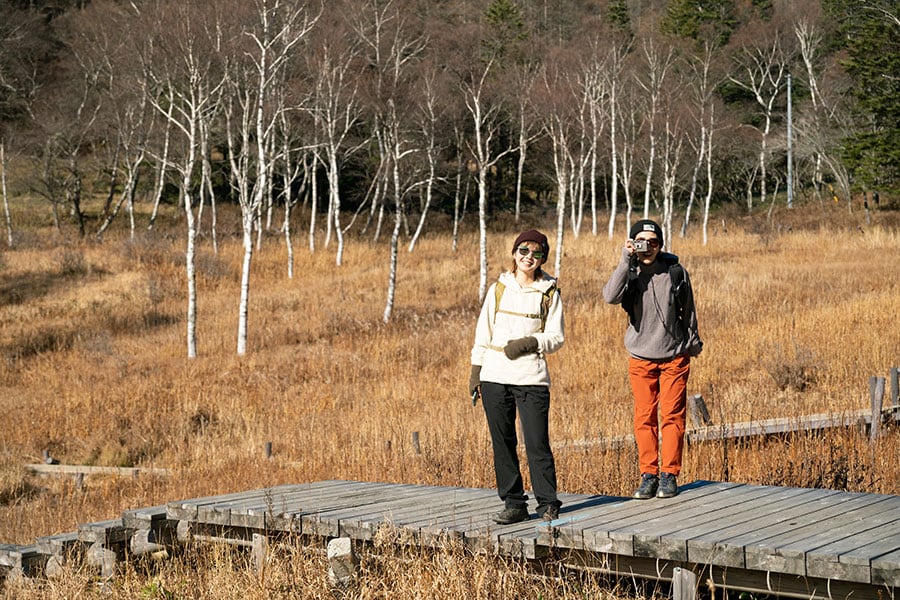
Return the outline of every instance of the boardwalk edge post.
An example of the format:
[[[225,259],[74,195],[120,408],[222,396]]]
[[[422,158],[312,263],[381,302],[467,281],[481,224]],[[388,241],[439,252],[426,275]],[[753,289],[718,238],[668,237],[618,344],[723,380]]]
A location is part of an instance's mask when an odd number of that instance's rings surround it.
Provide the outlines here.
[[[873,441],[880,437],[881,429],[882,411],[885,387],[885,378],[881,377],[873,376],[870,380],[871,423],[869,439]]]
[[[359,561],[353,550],[351,538],[347,537],[341,537],[330,540],[327,547],[327,558],[329,566],[328,577],[330,583],[334,588],[346,589],[356,581]]]
[[[698,582],[698,578],[696,573],[689,569],[681,567],[675,567],[673,570],[672,585],[672,600],[695,600],[696,596]]]

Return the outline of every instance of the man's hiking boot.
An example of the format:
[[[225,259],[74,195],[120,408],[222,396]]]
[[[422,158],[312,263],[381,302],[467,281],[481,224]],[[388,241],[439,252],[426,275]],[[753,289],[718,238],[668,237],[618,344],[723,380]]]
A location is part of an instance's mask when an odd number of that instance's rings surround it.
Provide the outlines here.
[[[559,516],[559,508],[555,505],[549,505],[542,515],[542,519],[545,521],[552,521],[556,520]]]
[[[663,472],[660,475],[658,490],[656,494],[658,498],[670,498],[676,496],[678,492],[676,477],[675,475]]]
[[[526,507],[508,507],[493,517],[493,519],[497,524],[504,525],[512,524],[527,520],[529,517],[529,513]]]
[[[645,473],[642,476],[640,485],[633,495],[633,498],[638,499],[650,499],[657,495],[657,491],[659,486],[659,479],[657,475]]]

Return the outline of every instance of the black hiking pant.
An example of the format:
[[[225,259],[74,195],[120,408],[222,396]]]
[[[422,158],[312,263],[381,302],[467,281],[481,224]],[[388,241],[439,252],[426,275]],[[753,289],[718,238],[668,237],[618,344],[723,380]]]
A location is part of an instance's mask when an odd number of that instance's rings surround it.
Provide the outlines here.
[[[549,442],[548,420],[550,400],[549,388],[545,386],[521,386],[482,382],[481,387],[482,399],[491,437],[498,494],[507,508],[526,507],[528,498],[525,492],[517,452],[516,416],[518,412],[521,423],[532,486],[537,502],[537,511],[540,516],[550,505],[561,506],[557,496],[557,485],[554,459]]]

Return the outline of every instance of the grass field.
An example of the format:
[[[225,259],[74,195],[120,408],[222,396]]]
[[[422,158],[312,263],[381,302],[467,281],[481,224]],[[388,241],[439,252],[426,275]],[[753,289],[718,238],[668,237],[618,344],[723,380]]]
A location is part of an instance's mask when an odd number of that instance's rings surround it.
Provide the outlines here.
[[[252,266],[248,353],[236,356],[241,251],[238,216],[220,207],[217,255],[206,231],[199,242],[198,358],[187,360],[185,329],[184,225],[172,208],[152,232],[113,230],[102,243],[79,241],[71,224],[60,234],[51,227],[47,205],[13,205],[15,245],[0,252],[0,516],[0,542],[25,544],[40,536],[75,530],[78,524],[116,517],[124,510],[180,499],[320,479],[349,479],[493,488],[488,434],[481,406],[473,408],[466,394],[470,351],[478,309],[478,244],[472,216],[467,217],[456,253],[436,220],[411,254],[402,242],[393,321],[382,324],[388,281],[388,243],[349,234],[342,267],[335,267],[335,244],[310,252],[303,233],[295,234],[296,272],[289,280],[284,242],[276,232],[264,235]],[[694,285],[704,352],[693,364],[688,393],[702,393],[715,424],[867,408],[869,379],[900,365],[900,267],[900,214],[876,211],[867,224],[861,211],[814,204],[765,215],[721,214],[711,221],[709,243],[703,246],[698,231],[668,244],[688,267]],[[554,442],[599,439],[630,434],[631,404],[622,339],[627,318],[621,308],[604,304],[600,289],[616,263],[624,232],[612,240],[567,230],[560,279],[566,318],[566,345],[549,359],[552,379],[551,437]],[[874,443],[855,430],[789,436],[778,440],[694,444],[687,448],[681,481],[704,479],[900,494],[900,434],[894,429]],[[570,581],[535,576],[498,560],[451,551],[443,561],[431,556],[397,557],[403,569],[370,564],[359,597],[582,597]],[[328,596],[321,556],[298,548],[262,581],[244,568],[219,569],[241,558],[218,552],[161,567],[163,576],[130,570],[115,597],[217,597],[215,590],[233,590],[232,597]],[[555,453],[561,492],[629,495],[638,480],[636,452],[573,444]],[[41,461],[44,450],[64,464],[166,467],[171,477],[90,477],[78,488],[71,479],[30,476],[23,465]],[[71,597],[91,580],[88,574],[74,573],[49,588],[31,582],[5,591],[8,597]],[[504,268],[517,227],[491,227],[488,253],[492,280]],[[528,219],[517,228],[539,227],[555,242],[555,215]],[[414,452],[412,434],[417,433],[421,452]],[[215,567],[197,575],[196,563]],[[498,569],[511,575],[492,580]]]

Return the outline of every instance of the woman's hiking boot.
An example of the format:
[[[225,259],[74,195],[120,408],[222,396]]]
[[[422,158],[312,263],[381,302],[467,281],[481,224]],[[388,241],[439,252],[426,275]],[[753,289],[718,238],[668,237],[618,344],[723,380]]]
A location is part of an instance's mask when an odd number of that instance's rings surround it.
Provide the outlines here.
[[[529,517],[529,513],[526,507],[507,507],[492,519],[498,524],[505,525],[512,524],[527,520]]]

